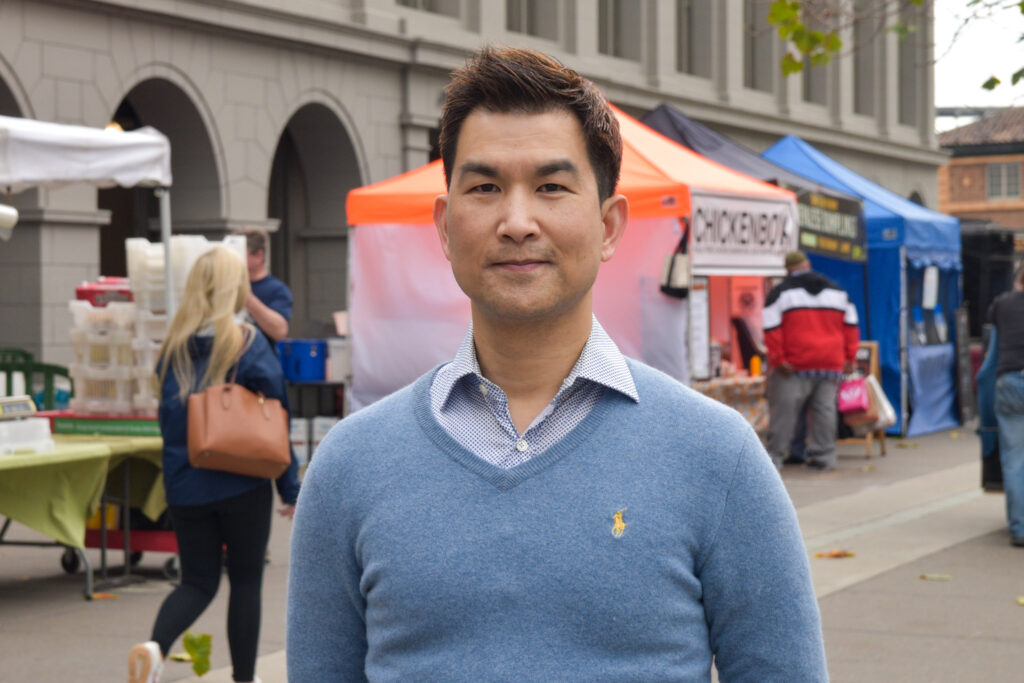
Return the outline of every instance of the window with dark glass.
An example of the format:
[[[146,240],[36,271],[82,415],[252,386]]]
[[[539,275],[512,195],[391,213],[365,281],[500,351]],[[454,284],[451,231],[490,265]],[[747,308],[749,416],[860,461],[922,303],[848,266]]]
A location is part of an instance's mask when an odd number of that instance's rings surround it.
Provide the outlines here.
[[[643,40],[642,27],[642,0],[598,0],[598,51],[603,54],[635,61],[641,61]]]
[[[992,163],[987,165],[987,175],[986,184],[987,196],[989,200],[1012,199],[1021,198],[1021,163]]]
[[[711,35],[711,0],[676,0],[676,71],[708,78],[711,73],[710,43]]]
[[[744,0],[744,84],[747,88],[769,92],[773,91],[775,72],[778,68],[777,61],[774,57],[774,33],[767,20],[771,2],[767,0]]]
[[[922,65],[919,32],[921,25],[921,13],[915,5],[905,5],[900,12],[900,22],[907,30],[901,35],[898,50],[898,119],[901,124],[914,125],[919,121],[918,109],[920,80],[919,76]]]
[[[428,12],[454,17],[460,17],[460,0],[395,0],[397,5]]]
[[[559,4],[556,0],[506,0],[506,29],[511,32],[523,33],[550,40],[558,40],[559,18],[558,14]]]
[[[878,30],[877,4],[872,0],[856,0],[854,4],[853,36],[854,42],[853,51],[854,111],[859,114],[875,115],[875,75],[876,41]]]

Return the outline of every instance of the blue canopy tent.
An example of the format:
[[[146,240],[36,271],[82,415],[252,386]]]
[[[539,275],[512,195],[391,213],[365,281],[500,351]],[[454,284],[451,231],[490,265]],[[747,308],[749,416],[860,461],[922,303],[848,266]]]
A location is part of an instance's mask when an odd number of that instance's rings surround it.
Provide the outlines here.
[[[858,175],[798,137],[788,135],[764,152],[762,156],[799,174],[863,199],[868,249],[868,293],[871,336],[878,341],[883,388],[899,417],[891,432],[915,436],[959,425],[956,397],[956,353],[950,335],[953,328],[953,314],[961,304],[959,220],[918,205]],[[928,301],[929,290],[938,292],[934,302]]]

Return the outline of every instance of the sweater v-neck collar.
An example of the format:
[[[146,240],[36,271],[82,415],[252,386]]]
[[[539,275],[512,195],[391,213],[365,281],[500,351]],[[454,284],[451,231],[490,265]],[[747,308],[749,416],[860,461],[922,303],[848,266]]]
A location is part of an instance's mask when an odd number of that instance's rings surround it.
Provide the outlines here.
[[[559,461],[585,441],[598,426],[602,424],[607,413],[620,401],[632,404],[630,400],[614,391],[605,388],[602,396],[586,417],[562,439],[548,449],[517,466],[507,469],[499,467],[476,455],[463,446],[440,425],[430,407],[430,386],[439,366],[416,381],[412,389],[415,416],[421,428],[438,448],[462,466],[502,491],[511,489]]]

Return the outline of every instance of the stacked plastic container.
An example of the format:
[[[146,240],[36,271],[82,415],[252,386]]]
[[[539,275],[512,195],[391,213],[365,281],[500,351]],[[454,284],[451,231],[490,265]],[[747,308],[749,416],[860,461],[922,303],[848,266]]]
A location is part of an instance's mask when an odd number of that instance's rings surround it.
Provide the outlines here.
[[[131,414],[136,412],[132,400],[135,387],[135,360],[132,348],[136,310],[135,304],[128,302],[111,302],[104,306],[94,306],[89,300],[73,300],[68,304],[75,323],[69,334],[75,351],[75,362],[67,368],[75,386],[75,396],[70,401],[70,408],[77,412],[97,414]]]
[[[131,397],[134,410],[141,413],[156,413],[158,401],[153,380],[154,370],[160,345],[167,333],[166,281],[163,243],[152,243],[143,238],[128,238],[126,244],[128,278],[136,306],[133,340],[130,345],[134,353],[134,376],[137,381],[136,393]],[[181,300],[187,275],[198,258],[217,245],[233,249],[244,261],[246,252],[245,236],[229,235],[222,242],[211,241],[200,235],[176,235],[171,237],[171,266],[176,302]]]

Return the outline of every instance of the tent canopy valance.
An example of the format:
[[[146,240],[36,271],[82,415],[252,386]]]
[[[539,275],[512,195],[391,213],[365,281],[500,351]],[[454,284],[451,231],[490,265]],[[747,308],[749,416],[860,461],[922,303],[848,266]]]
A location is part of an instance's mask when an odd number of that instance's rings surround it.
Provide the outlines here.
[[[162,133],[149,127],[129,132],[111,131],[83,126],[60,124],[15,117],[0,116],[0,187],[16,192],[36,186],[53,187],[80,182],[102,187],[120,186],[129,187],[138,185],[168,187],[172,184],[169,141]]]

